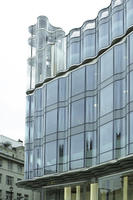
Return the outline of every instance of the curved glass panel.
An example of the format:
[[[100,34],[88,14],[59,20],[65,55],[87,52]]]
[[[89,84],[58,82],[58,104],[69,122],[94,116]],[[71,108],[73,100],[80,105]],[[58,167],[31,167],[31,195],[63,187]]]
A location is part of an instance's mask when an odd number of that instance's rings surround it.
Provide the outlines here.
[[[43,136],[44,131],[43,128],[43,122],[44,124],[43,120],[43,116],[38,116],[40,117],[36,117],[35,120],[35,127],[34,138],[42,138]]]
[[[72,96],[78,94],[82,92],[84,92],[85,88],[85,68],[81,68],[83,69],[79,69],[73,72],[72,75]]]
[[[125,118],[123,119],[119,119],[114,121],[114,137],[115,153],[115,158],[119,158],[124,156],[125,154]]]
[[[71,125],[72,127],[75,126],[79,125],[84,123],[84,99],[78,101],[76,101],[72,103],[71,108],[72,106],[71,111],[72,109],[71,118]]]
[[[112,76],[113,74],[113,49],[110,50],[106,53],[102,55],[104,56],[101,56],[101,81],[103,81]]]
[[[111,160],[112,158],[113,141],[113,123],[111,122],[109,123],[108,123],[100,127],[100,155],[101,153],[100,157],[100,161],[103,162],[108,161],[106,160]]]
[[[124,19],[123,21],[124,17],[124,13],[122,9],[121,11],[116,11],[112,16],[112,37],[113,39],[117,37],[118,37],[123,34],[124,30]]]
[[[93,64],[95,65],[90,65],[86,67],[86,90],[93,90],[97,88],[97,64]]]
[[[83,159],[84,153],[84,134],[82,133],[83,134],[79,134],[77,135],[71,136],[71,161],[74,160]]]
[[[85,150],[86,164],[87,168],[89,166],[95,165],[96,163],[96,133],[95,131],[93,132],[86,132],[85,146]]]
[[[127,3],[127,27],[131,27],[129,26],[133,25],[133,1],[132,0],[128,0]]]
[[[60,169],[57,169],[61,172],[66,171],[67,167],[66,167],[65,163],[67,163],[67,140],[59,140],[58,143],[58,162],[59,166],[57,167]]]
[[[58,115],[58,131],[62,131],[66,130],[67,119],[67,115],[66,108],[59,108]]]
[[[125,43],[121,44],[120,44],[114,47],[114,72],[115,74],[120,73],[124,71],[126,67],[126,59],[127,61],[126,56],[126,52]]]
[[[47,86],[47,106],[51,105],[57,102],[57,97],[58,85],[58,81],[57,80],[50,82]]]
[[[62,78],[60,79],[59,80],[59,101],[65,101],[68,95],[67,92],[67,78]]]
[[[105,22],[107,23],[100,23],[99,26],[99,50],[101,50],[103,48],[107,47],[109,44],[109,22]]]
[[[53,110],[46,113],[46,133],[47,135],[53,133],[57,132],[57,110]]]
[[[39,90],[38,88],[35,92],[35,112],[40,111],[42,110],[44,105],[43,104],[43,90],[41,87]]]
[[[133,34],[131,34],[130,37],[130,64],[132,64],[133,62]]]
[[[130,74],[130,101],[133,101],[133,70]]]
[[[86,122],[90,122],[88,123],[96,121],[96,111],[97,105],[96,100],[96,96],[92,97],[87,97],[86,100]]]
[[[123,80],[115,81],[114,86],[114,109],[118,109],[123,108],[126,104],[126,100],[127,92],[125,84],[126,83],[124,78]]]
[[[56,142],[54,141],[55,142],[46,143],[46,147],[45,158],[45,164],[46,166],[55,165],[56,163]]]
[[[106,87],[101,90],[100,101],[100,114],[101,116],[106,114],[112,111],[113,109],[113,86],[111,83],[110,85]]]

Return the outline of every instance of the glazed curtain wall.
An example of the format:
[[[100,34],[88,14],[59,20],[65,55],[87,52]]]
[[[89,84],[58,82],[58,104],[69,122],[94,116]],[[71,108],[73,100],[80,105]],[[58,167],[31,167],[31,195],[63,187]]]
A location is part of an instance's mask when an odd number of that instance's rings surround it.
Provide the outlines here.
[[[93,58],[97,56],[100,50],[104,49],[110,46],[115,39],[125,35],[127,31],[133,24],[133,0],[113,0],[110,6],[100,11],[96,19],[87,21],[79,28],[71,30],[69,34],[66,37],[62,29],[51,26],[47,18],[43,16],[39,17],[36,25],[30,27],[29,30],[31,34],[31,38],[29,39],[30,51],[30,57],[28,60],[28,83],[27,90],[34,89],[36,84],[41,83],[48,78],[55,77],[58,73],[66,71],[70,69],[74,65],[78,65],[87,59]]]
[[[31,94],[27,96],[26,123],[26,136],[25,145],[26,149],[25,154],[25,179],[57,172],[62,172],[78,168],[89,167],[114,159],[117,159],[125,156],[133,152],[133,69],[133,32],[116,45],[115,45],[90,64],[84,65],[77,69],[67,73],[65,76],[59,76],[58,78],[48,82],[39,87]]]

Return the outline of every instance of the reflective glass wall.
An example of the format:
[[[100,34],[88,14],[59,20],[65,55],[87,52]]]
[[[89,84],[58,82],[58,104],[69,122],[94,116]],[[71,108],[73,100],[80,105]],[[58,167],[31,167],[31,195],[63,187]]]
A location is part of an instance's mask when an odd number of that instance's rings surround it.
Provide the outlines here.
[[[38,17],[37,22],[35,25],[29,27],[29,31],[31,35],[28,41],[30,46],[29,56],[28,63],[28,82],[27,89],[29,90],[34,89],[37,84],[45,82],[49,78],[53,78],[59,74],[59,73],[67,71],[73,67],[73,66],[78,67],[78,65],[84,62],[89,59],[96,58],[102,50],[104,50],[113,44],[116,40],[121,38],[128,32],[132,30],[133,22],[133,0],[112,0],[112,1],[109,7],[101,10],[95,20],[88,20],[79,28],[74,29],[70,31],[68,35],[65,35],[64,31],[60,28],[52,26],[48,21],[47,17],[43,16]]]
[[[133,103],[133,33],[131,33],[100,56],[88,64],[83,65],[74,70],[68,72],[61,76],[41,85],[41,86],[35,89],[32,93],[27,95],[26,121],[25,160],[25,178],[28,179],[38,176],[54,173],[58,173],[80,168],[95,166],[101,163],[107,162],[114,159],[118,159],[130,154],[133,153]]]

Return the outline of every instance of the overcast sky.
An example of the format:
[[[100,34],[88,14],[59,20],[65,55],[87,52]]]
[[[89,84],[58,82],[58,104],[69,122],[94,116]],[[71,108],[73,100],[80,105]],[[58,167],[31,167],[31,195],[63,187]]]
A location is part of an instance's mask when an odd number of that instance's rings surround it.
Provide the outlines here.
[[[2,1],[1,0],[0,11],[0,70],[0,133],[11,138],[16,139],[20,139],[24,140],[25,130],[25,98],[27,71],[27,59],[29,55],[29,50],[27,41],[29,36],[28,31],[28,26],[36,23],[36,18],[40,15],[44,15],[48,17],[50,22],[53,26],[61,27],[67,34],[72,28],[80,27],[84,21],[96,18],[99,10],[106,7],[110,4],[111,0],[65,0],[67,1],[59,0],[6,0]]]

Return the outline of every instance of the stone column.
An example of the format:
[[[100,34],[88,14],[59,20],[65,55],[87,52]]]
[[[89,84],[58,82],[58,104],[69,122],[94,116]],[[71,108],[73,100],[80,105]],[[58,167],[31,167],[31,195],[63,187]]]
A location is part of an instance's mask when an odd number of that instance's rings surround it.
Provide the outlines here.
[[[71,187],[65,187],[64,190],[64,200],[71,200]]]
[[[80,186],[76,186],[76,200],[80,200]]]
[[[90,185],[90,200],[98,200],[98,183],[94,183]]]
[[[123,200],[128,200],[128,177],[124,177],[123,180]]]

